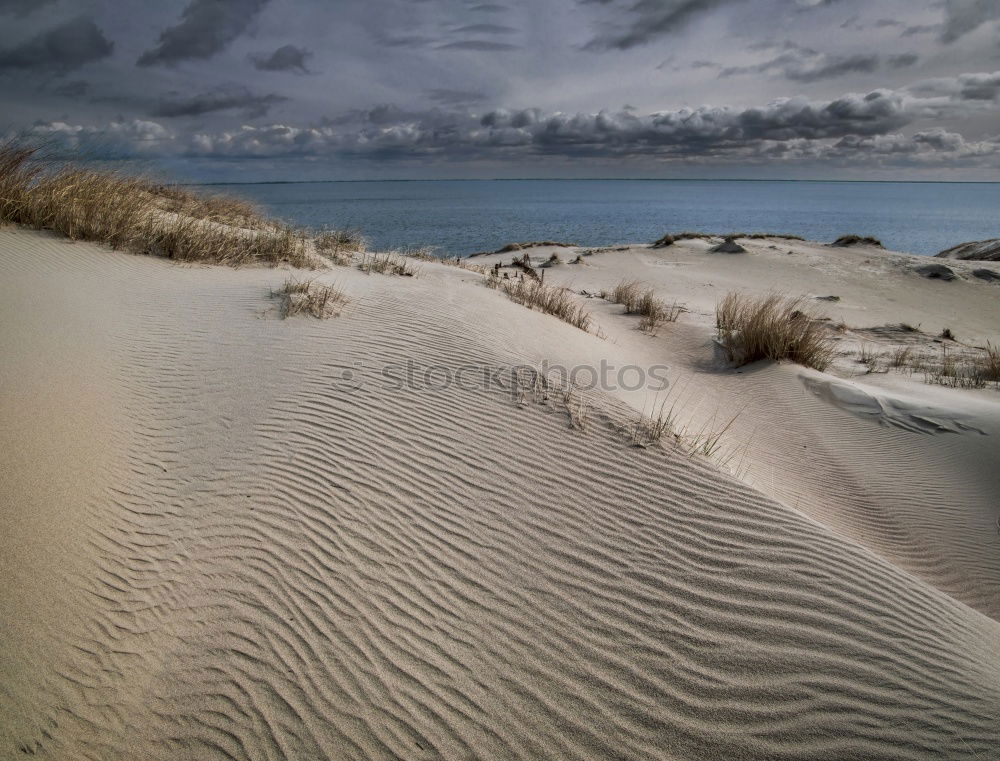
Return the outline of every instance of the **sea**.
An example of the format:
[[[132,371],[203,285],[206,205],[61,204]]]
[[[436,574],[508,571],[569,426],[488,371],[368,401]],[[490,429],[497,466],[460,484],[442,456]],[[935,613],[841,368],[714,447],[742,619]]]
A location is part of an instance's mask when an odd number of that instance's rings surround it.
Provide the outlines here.
[[[250,199],[285,221],[314,229],[347,228],[359,229],[373,247],[382,250],[431,246],[440,256],[459,256],[493,250],[514,241],[555,240],[591,247],[652,241],[669,232],[696,231],[713,233],[766,232],[799,235],[807,239],[827,242],[847,233],[879,238],[887,249],[929,255],[966,241],[1000,237],[1000,183],[669,180],[444,180],[440,181],[336,181],[214,185],[207,189]]]

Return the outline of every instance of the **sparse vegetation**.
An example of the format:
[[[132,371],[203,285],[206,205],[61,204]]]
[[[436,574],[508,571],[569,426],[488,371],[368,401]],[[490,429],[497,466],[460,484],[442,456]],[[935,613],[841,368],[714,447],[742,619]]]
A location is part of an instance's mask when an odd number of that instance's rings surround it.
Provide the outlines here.
[[[527,275],[533,278],[538,279],[539,276],[537,270],[532,266],[529,254],[526,252],[520,257],[515,257],[511,263],[511,267],[519,268]]]
[[[694,239],[709,240],[717,238],[730,239],[735,239],[739,238],[756,240],[772,238],[777,239],[803,241],[803,237],[797,235],[770,233],[751,233],[739,232],[724,234],[715,234],[688,231],[680,233],[666,234],[653,243],[653,247],[668,247],[680,240],[687,240]]]
[[[290,277],[281,288],[271,295],[282,299],[282,316],[287,318],[301,313],[309,314],[317,318],[325,318],[337,315],[348,300],[346,294],[336,286],[319,283],[314,280],[298,281]]]
[[[867,365],[868,373],[878,373],[883,371],[883,361],[886,359],[884,354],[875,350],[871,344],[863,343],[860,348],[858,354],[858,362]]]
[[[795,298],[772,293],[758,298],[730,291],[716,306],[716,319],[720,342],[729,361],[739,366],[763,359],[788,360],[823,371],[831,363],[834,353],[833,342],[821,318],[809,312],[802,297]]]
[[[379,253],[375,252],[364,252],[359,263],[359,269],[368,274],[375,273],[411,277],[416,276],[418,271],[411,260],[394,252]]]
[[[637,281],[620,281],[609,294],[605,294],[605,298],[614,303],[622,304],[627,314],[639,315],[643,318],[640,322],[639,328],[646,332],[654,333],[663,323],[676,321],[684,308],[675,302],[669,305],[663,300],[656,298],[653,289],[643,289],[641,283]]]
[[[577,246],[577,243],[572,243],[552,241],[529,241],[527,242],[515,242],[507,244],[493,252],[495,254],[501,254],[536,247],[553,247],[572,248]]]
[[[554,316],[584,331],[588,331],[592,320],[590,313],[574,300],[571,290],[565,287],[547,286],[535,279],[523,276],[518,278],[502,278],[492,270],[486,281],[489,287],[502,291],[513,301],[522,305]]]
[[[831,245],[835,247],[849,247],[859,245],[864,245],[882,248],[883,246],[880,240],[872,237],[865,237],[852,234],[839,237]]]
[[[323,232],[314,239],[314,244],[318,252],[335,264],[343,266],[351,264],[353,260],[353,254],[364,250],[366,242],[359,232],[355,230],[334,230]]]
[[[940,339],[955,341],[955,336],[950,328],[945,327],[942,331],[940,335]]]
[[[888,354],[888,363],[891,368],[904,368],[910,365],[913,359],[913,351],[911,346],[902,346],[894,349]]]
[[[53,231],[75,240],[92,241],[132,253],[160,255],[180,261],[199,261],[232,266],[287,263],[299,267],[312,267],[305,233],[261,215],[251,204],[234,199],[199,195],[182,188],[159,185],[145,179],[108,171],[92,170],[70,162],[58,162],[47,158],[39,148],[8,141],[0,145],[0,221]]]
[[[940,362],[925,370],[925,380],[929,383],[959,388],[984,388],[989,386],[1000,387],[1000,348],[988,343],[984,349],[976,349],[950,352],[947,344],[942,345]]]

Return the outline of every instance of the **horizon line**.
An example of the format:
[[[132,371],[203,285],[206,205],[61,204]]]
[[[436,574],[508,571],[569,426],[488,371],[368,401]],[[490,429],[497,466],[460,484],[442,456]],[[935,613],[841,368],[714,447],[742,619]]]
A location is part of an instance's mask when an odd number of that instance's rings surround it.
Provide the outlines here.
[[[237,180],[194,182],[180,182],[175,184],[183,186],[260,185],[358,183],[420,182],[618,182],[735,182],[756,183],[760,182],[866,184],[920,184],[993,185],[1000,184],[1000,180],[889,180],[811,179],[735,178],[660,178],[626,177],[622,178],[590,177],[571,178],[521,177],[512,178],[492,177],[481,178],[421,178],[337,179],[303,180]]]

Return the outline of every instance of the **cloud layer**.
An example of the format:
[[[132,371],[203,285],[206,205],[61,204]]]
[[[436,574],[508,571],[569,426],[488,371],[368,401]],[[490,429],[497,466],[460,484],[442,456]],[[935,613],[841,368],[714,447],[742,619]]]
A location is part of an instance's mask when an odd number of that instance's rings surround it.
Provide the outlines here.
[[[589,113],[550,113],[540,109],[496,109],[481,113],[436,108],[416,113],[388,106],[347,114],[342,120],[319,126],[263,125],[183,136],[153,122],[115,123],[106,130],[119,146],[127,146],[132,138],[135,151],[206,157],[347,157],[378,161],[445,157],[450,160],[551,158],[650,159],[666,162],[878,162],[884,165],[933,164],[979,160],[995,165],[1000,155],[1000,136],[975,141],[941,128],[919,129],[908,135],[901,132],[910,125],[949,114],[979,112],[1000,96],[1000,72],[922,81],[903,89],[848,94],[823,102],[796,97],[778,99],[761,106],[740,109],[708,106],[640,115],[630,108]],[[175,116],[224,108],[254,107],[258,97],[245,93],[205,97],[162,110],[161,116]],[[38,127],[46,135],[76,140],[101,134],[101,128],[73,127],[64,123]]]
[[[780,167],[788,163],[856,164],[858,175],[870,176],[880,164],[945,162],[989,168],[999,122],[1000,4],[997,0],[674,0],[412,0],[190,0],[175,4],[138,0],[0,0],[0,90],[7,127],[42,130],[75,142],[107,140],[117,152],[193,160],[300,157],[314,165],[447,166],[515,163],[537,177],[573,165],[580,174],[598,175],[621,165],[668,173],[679,164]]]

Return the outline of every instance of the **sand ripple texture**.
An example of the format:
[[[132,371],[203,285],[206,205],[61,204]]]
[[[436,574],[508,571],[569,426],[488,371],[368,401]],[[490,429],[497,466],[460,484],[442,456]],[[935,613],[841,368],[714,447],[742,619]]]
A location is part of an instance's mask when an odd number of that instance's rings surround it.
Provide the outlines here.
[[[14,231],[0,231],[3,373],[4,475],[0,482],[8,557],[0,602],[0,757],[68,759],[942,759],[995,759],[1000,737],[1000,625],[864,549],[695,459],[633,448],[599,419],[585,432],[571,429],[557,405],[520,405],[498,388],[393,389],[381,372],[390,363],[502,366],[536,358],[517,353],[542,348],[571,362],[600,340],[507,302],[460,271],[431,271],[414,280],[338,272],[354,301],[339,319],[276,319],[267,295],[283,273],[182,268]],[[66,426],[65,416],[86,405],[95,421]],[[16,446],[58,449],[58,456],[17,456]],[[50,536],[62,518],[73,533]]]

